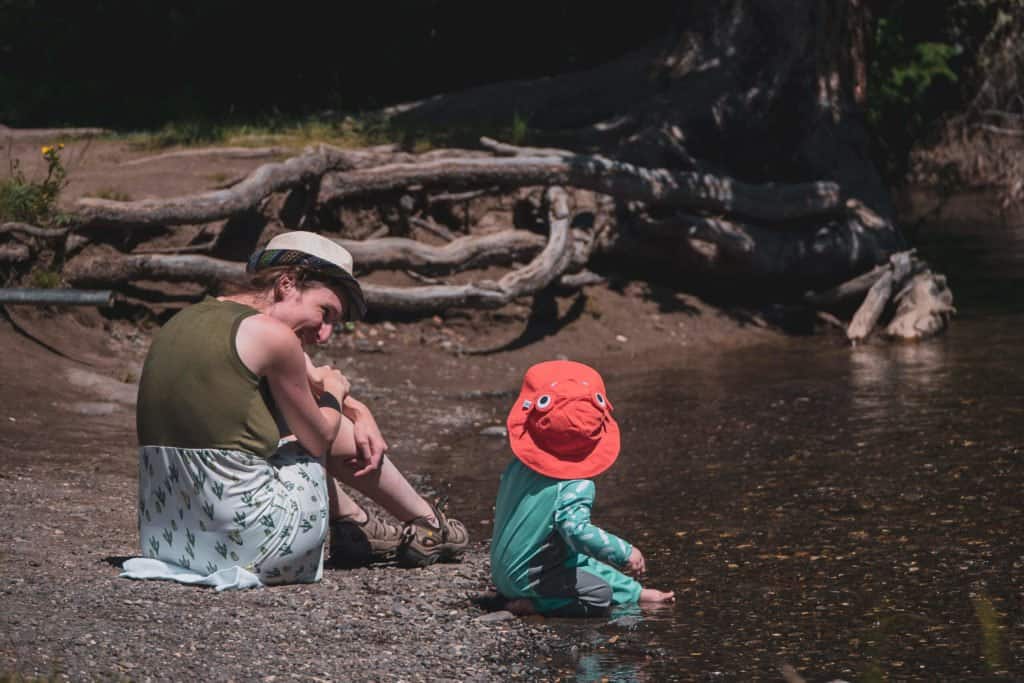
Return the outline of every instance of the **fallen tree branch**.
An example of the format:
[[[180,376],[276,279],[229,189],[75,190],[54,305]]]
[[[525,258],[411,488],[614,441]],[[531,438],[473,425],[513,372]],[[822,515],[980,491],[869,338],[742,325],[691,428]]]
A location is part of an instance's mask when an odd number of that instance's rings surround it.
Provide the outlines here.
[[[466,201],[483,196],[496,190],[493,187],[488,189],[474,190],[458,193],[450,193],[444,192],[437,194],[430,195],[426,198],[429,204],[440,203],[453,203]]]
[[[53,239],[65,237],[70,230],[66,228],[41,228],[26,223],[16,222],[5,222],[0,225],[0,234],[7,233],[20,233],[35,237],[47,239]]]
[[[496,282],[490,281],[460,285],[441,285],[421,287],[390,287],[367,283],[362,286],[369,305],[375,311],[396,311],[426,313],[457,307],[494,308],[507,304],[514,299],[543,289],[565,272],[573,259],[573,244],[569,227],[570,215],[566,193],[560,188],[550,188],[546,195],[549,208],[550,235],[544,249],[526,266],[508,273]],[[110,250],[73,260],[65,265],[64,276],[73,286],[122,285],[136,280],[179,281],[198,282],[209,286],[240,281],[244,276],[246,264],[196,255],[138,254],[122,255]],[[436,251],[474,249],[482,253],[481,246],[500,241],[521,240],[523,236],[509,232],[477,238],[463,238],[442,247],[418,246]],[[369,243],[341,241],[348,248]],[[353,254],[358,263],[361,256]]]
[[[864,301],[855,314],[847,330],[847,337],[853,344],[862,341],[870,335],[890,300],[893,291],[898,289],[911,273],[913,268],[911,252],[901,252],[891,257],[889,267],[870,288]]]
[[[864,301],[856,312],[846,331],[847,338],[854,344],[864,340],[874,328],[890,298],[893,290],[894,276],[891,268],[885,271],[869,290]]]
[[[352,254],[358,272],[366,272],[381,269],[409,269],[428,274],[441,274],[499,264],[505,264],[532,256],[543,248],[545,240],[542,236],[523,230],[507,230],[482,236],[466,236],[458,238],[442,246],[431,245],[404,238],[382,238],[362,241],[352,240],[335,240]]]
[[[216,247],[218,239],[214,238],[203,244],[188,245],[177,247],[136,248],[132,253],[136,255],[157,254],[178,254],[201,253],[208,253]]]
[[[81,257],[68,262],[63,271],[64,278],[75,287],[106,286],[120,286],[139,280],[149,280],[173,282],[197,282],[208,286],[239,282],[245,277],[245,264],[201,255],[183,254],[119,254],[111,249],[88,257]]]
[[[559,285],[568,289],[578,289],[587,286],[606,283],[607,278],[588,270],[584,270],[577,273],[563,275],[559,280]]]
[[[5,244],[0,246],[0,264],[14,264],[27,262],[31,258],[31,253],[28,247],[22,244]]]
[[[864,295],[890,268],[889,263],[874,267],[873,269],[824,292],[807,292],[804,296],[804,301],[810,305],[825,307],[837,304],[860,295]]]
[[[957,312],[953,304],[953,295],[948,289],[945,277],[927,270],[913,276],[910,282],[895,298],[898,302],[897,309],[884,333],[888,337],[908,341],[917,341],[937,334],[947,327],[950,316]]]
[[[231,188],[166,199],[150,199],[122,202],[93,198],[80,199],[74,213],[76,228],[130,226],[149,226],[205,223],[226,218],[234,214],[255,208],[270,194],[312,182],[329,170],[354,167],[357,160],[365,157],[366,153],[352,152],[322,145],[309,149],[301,155],[282,162],[262,165],[244,180]]]
[[[430,285],[442,285],[446,283],[439,279],[423,275],[411,270],[404,270],[403,272],[412,279],[423,284]]]
[[[569,227],[570,217],[567,194],[560,188],[550,188],[546,194],[549,212],[550,235],[546,246],[538,256],[523,268],[510,272],[496,282],[486,281],[463,285],[445,285],[405,288],[367,285],[364,289],[371,306],[376,310],[428,313],[456,307],[496,308],[506,304],[518,297],[534,293],[546,287],[565,272],[571,262],[573,253]]]
[[[480,138],[481,145],[486,148],[501,156],[572,156],[576,153],[568,150],[556,148],[522,147],[501,142],[485,136]]]
[[[649,169],[599,156],[574,155],[569,157],[541,156],[520,156],[497,158],[446,158],[425,162],[388,164],[356,170],[329,173],[324,176],[319,197],[320,204],[337,204],[353,198],[379,193],[398,191],[413,185],[422,187],[469,188],[497,185],[502,187],[567,185],[612,195],[620,199],[732,214],[770,223],[844,212],[845,208],[839,185],[831,182],[817,182],[783,185],[750,185],[725,176],[692,172],[674,172],[667,169]]]
[[[704,266],[721,274],[732,274],[755,278],[784,278],[829,283],[863,272],[886,260],[903,242],[893,227],[883,230],[865,227],[855,215],[849,214],[815,227],[786,231],[753,223],[676,212],[666,219],[639,221],[634,224],[636,239],[620,229],[618,239],[623,243],[613,248],[640,253],[653,260],[670,263],[677,259],[680,249],[694,250],[693,240],[714,246],[715,254],[704,257]]]
[[[207,148],[193,148],[168,152],[121,162],[119,166],[135,166],[170,159],[215,156],[224,157],[232,159],[255,159],[282,155],[288,153],[289,149],[281,147],[260,147],[256,148],[238,147],[211,147]]]
[[[892,255],[889,262],[877,266],[873,269],[823,292],[807,292],[803,298],[806,303],[820,307],[828,307],[843,303],[856,297],[865,295],[871,288],[886,272],[892,270],[892,260],[905,257],[909,259],[910,271],[906,277],[914,275],[927,269],[926,264],[916,257],[916,248],[903,252],[898,252]],[[894,300],[899,296],[893,296]]]
[[[436,223],[432,221],[413,216],[408,219],[412,226],[418,227],[446,241],[451,242],[458,238],[454,234],[444,226]]]

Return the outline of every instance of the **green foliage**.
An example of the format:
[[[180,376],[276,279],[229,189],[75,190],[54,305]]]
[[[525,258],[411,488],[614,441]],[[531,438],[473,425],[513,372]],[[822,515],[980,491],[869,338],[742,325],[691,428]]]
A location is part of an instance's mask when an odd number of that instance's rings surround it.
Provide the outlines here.
[[[531,135],[527,117],[516,112],[509,120],[492,122],[482,121],[475,125],[455,128],[448,126],[412,126],[397,124],[380,116],[366,115],[334,116],[328,119],[317,117],[300,117],[281,115],[258,117],[246,122],[204,121],[191,120],[166,124],[158,130],[150,132],[137,132],[126,135],[125,139],[137,149],[154,150],[172,146],[223,145],[254,146],[271,145],[299,149],[311,143],[325,143],[344,148],[358,148],[384,144],[396,144],[411,152],[422,152],[441,147],[465,146],[476,147],[482,135],[519,145],[529,143]],[[111,196],[104,196],[102,189],[96,196],[118,200],[113,190]],[[212,178],[219,183],[229,176]]]
[[[527,119],[515,111],[513,118],[509,135],[509,143],[516,145],[523,145],[527,140],[529,132]]]
[[[941,43],[924,42],[913,46],[909,58],[893,65],[890,71],[888,80],[883,81],[879,90],[879,95],[886,104],[902,106],[908,106],[918,102],[938,79],[944,78],[953,84],[959,79],[950,67],[950,60],[961,52],[960,47]]]
[[[883,18],[877,22],[874,44],[871,84],[868,94],[867,124],[873,129],[889,174],[895,176],[902,174],[911,145],[925,136],[934,123],[955,99],[953,87],[958,81],[954,60],[963,52],[959,45],[931,41],[913,42],[897,19]]]
[[[55,271],[40,267],[33,270],[29,277],[29,286],[34,288],[49,289],[58,288],[61,283],[61,278],[59,273]]]
[[[976,92],[986,53],[980,49],[1006,20],[1007,13],[1021,10],[1024,6],[1021,0],[893,0],[878,19],[872,41],[868,83],[867,120],[876,144],[876,155],[888,176],[897,182],[906,171],[910,150],[914,145],[927,144],[938,132],[942,123],[962,111]]]
[[[41,153],[47,164],[47,175],[41,180],[33,180],[27,177],[16,159],[10,160],[10,176],[0,182],[0,221],[21,222],[39,226],[53,225],[61,223],[61,216],[57,209],[57,203],[60,193],[67,184],[66,171],[59,156],[64,144],[41,147]]]
[[[223,126],[207,121],[195,119],[168,123],[154,133],[143,137],[138,144],[141,148],[152,149],[161,149],[177,146],[195,146],[222,143],[226,137],[226,131]]]
[[[982,655],[987,668],[993,672],[998,671],[1003,668],[1005,663],[1003,655],[1002,632],[1003,628],[1001,624],[1000,615],[989,598],[983,594],[972,598],[975,614],[978,621],[982,637]]]

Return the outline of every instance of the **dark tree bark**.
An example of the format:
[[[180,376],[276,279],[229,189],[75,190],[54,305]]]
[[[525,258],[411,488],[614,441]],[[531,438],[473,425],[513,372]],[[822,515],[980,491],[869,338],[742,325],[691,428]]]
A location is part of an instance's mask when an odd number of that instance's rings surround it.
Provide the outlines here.
[[[752,183],[833,180],[884,217],[892,215],[888,195],[868,155],[868,139],[860,116],[866,85],[866,38],[872,25],[867,0],[728,0],[718,3],[683,3],[661,40],[596,69],[534,81],[497,84],[394,108],[389,113],[403,125],[433,124],[452,127],[487,120],[510,122],[514,115],[527,118],[530,132],[539,140],[582,151],[596,151],[651,167],[688,168],[697,163]]]
[[[416,156],[388,147],[357,152],[321,146],[287,161],[267,163],[232,187],[187,197],[119,203],[89,198],[78,203],[76,231],[88,228],[96,235],[142,226],[157,228],[229,220],[214,240],[225,261],[182,254],[107,254],[68,262],[68,281],[81,283],[126,282],[136,279],[188,280],[213,284],[238,277],[244,255],[224,253],[234,231],[254,244],[271,218],[264,216],[272,194],[289,193],[272,219],[278,228],[335,229],[345,238],[343,214],[376,204],[384,224],[369,234],[399,234],[403,237],[347,242],[362,273],[378,268],[403,269],[432,284],[419,288],[367,287],[373,305],[385,311],[424,312],[463,306],[499,306],[552,285],[575,286],[594,277],[584,271],[590,261],[637,265],[642,278],[662,274],[692,283],[697,278],[753,292],[777,292],[819,307],[866,298],[847,335],[858,342],[886,324],[886,313],[898,309],[884,333],[897,338],[917,338],[941,330],[954,308],[943,278],[918,260],[894,255],[906,249],[879,174],[871,163],[861,112],[866,89],[866,48],[872,25],[867,0],[726,0],[720,3],[683,3],[661,40],[595,69],[536,81],[498,84],[391,108],[381,113],[404,126],[428,125],[451,130],[526,117],[533,142],[526,148],[481,138],[478,150],[439,150]],[[434,222],[431,207],[524,188],[546,188],[548,239],[524,230],[481,235],[468,218],[453,229]],[[478,280],[469,284],[436,284],[426,276],[509,262],[534,259],[496,281]],[[591,199],[590,229],[577,229],[570,206],[583,194]],[[443,246],[415,243],[414,228],[444,242]]]

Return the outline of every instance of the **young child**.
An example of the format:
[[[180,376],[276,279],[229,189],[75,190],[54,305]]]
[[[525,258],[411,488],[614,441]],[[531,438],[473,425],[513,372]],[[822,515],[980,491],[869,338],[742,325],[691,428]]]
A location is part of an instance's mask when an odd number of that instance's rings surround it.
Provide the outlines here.
[[[503,473],[499,489],[491,551],[492,580],[506,601],[504,608],[519,614],[540,613],[557,616],[594,616],[607,614],[613,604],[674,602],[674,593],[646,588],[611,565],[639,575],[646,571],[643,553],[627,542],[591,524],[590,515],[596,490],[592,478],[608,469],[618,457],[621,437],[600,375],[591,367],[571,361],[549,361],[532,366],[526,373],[520,394],[507,419],[509,442],[515,457]]]

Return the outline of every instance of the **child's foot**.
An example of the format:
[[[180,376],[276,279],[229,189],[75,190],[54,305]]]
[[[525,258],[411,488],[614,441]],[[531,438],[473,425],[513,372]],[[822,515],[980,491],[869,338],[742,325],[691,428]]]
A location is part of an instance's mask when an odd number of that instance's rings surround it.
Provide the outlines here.
[[[673,591],[666,592],[654,589],[645,589],[640,590],[639,603],[650,604],[654,604],[675,603],[675,596]]]

